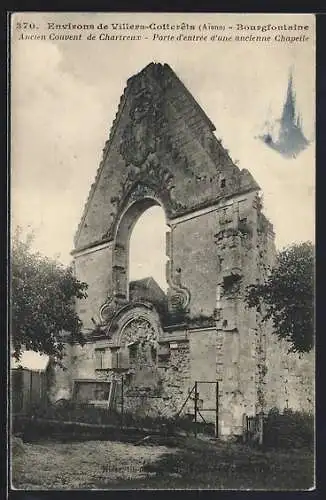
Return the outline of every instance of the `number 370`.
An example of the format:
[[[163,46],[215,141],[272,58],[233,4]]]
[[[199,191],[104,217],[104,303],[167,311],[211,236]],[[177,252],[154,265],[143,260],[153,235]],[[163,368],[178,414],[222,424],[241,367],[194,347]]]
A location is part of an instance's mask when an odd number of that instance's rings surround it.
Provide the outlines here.
[[[23,30],[31,29],[35,29],[38,27],[34,24],[36,23],[26,22],[17,22],[16,25],[16,29]]]

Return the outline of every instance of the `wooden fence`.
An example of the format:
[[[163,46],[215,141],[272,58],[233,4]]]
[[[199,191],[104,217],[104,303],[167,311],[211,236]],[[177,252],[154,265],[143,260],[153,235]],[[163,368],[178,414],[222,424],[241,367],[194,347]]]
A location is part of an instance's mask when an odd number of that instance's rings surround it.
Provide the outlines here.
[[[35,406],[39,406],[47,402],[47,387],[46,372],[42,371],[35,371],[23,368],[11,369],[11,414],[18,414],[27,413]]]

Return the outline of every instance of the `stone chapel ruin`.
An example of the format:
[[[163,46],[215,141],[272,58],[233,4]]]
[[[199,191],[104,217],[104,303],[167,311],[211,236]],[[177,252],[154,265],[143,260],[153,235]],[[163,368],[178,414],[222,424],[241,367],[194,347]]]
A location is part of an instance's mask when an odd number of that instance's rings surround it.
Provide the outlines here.
[[[272,407],[302,409],[312,408],[313,357],[288,354],[286,344],[278,341],[256,311],[247,309],[243,299],[245,286],[264,280],[275,255],[273,227],[263,214],[259,194],[260,188],[248,171],[237,167],[214,134],[215,127],[180,80],[168,65],[152,63],[127,81],[110,134],[75,237],[73,255],[76,278],[88,283],[88,298],[77,303],[77,311],[83,322],[86,343],[84,347],[67,343],[64,363],[68,370],[57,369],[51,393],[53,399],[70,398],[107,404],[123,382],[124,409],[135,413],[173,417],[179,411],[196,381],[211,382],[199,386],[200,407],[214,409],[217,401],[213,382],[218,381],[218,435],[223,436],[241,434],[243,414],[252,415]],[[141,214],[155,204],[164,209],[169,230],[166,242],[168,293],[164,293],[152,278],[129,282],[129,241],[132,229]],[[205,420],[215,421],[216,414],[209,411],[205,413]],[[185,411],[191,412],[194,404],[190,398]]]

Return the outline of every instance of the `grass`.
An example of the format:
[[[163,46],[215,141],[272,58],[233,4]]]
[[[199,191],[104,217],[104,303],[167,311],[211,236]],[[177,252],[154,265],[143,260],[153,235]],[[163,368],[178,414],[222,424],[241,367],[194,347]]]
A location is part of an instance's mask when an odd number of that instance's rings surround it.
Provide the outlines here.
[[[134,446],[125,443],[105,441],[90,441],[86,442],[62,443],[56,442],[24,443],[24,453],[13,454],[12,463],[12,486],[18,489],[89,489],[96,488],[101,483],[114,484],[131,479],[141,479],[144,473],[142,469],[144,465],[156,459],[167,451],[167,447],[158,447]]]
[[[314,467],[314,459],[312,451],[306,450],[277,451],[273,450],[266,451],[250,448],[243,445],[190,438],[185,438],[184,442],[176,447],[135,445],[128,443],[105,441],[95,441],[67,443],[54,442],[32,443],[24,443],[24,452],[14,453],[12,463],[12,483],[15,488],[31,490],[40,489],[184,489],[283,490],[306,490],[313,487]]]
[[[72,402],[68,402],[63,406],[46,405],[43,407],[35,408],[27,415],[16,415],[13,421],[14,432],[24,432],[25,428],[30,434],[35,431],[38,437],[41,431],[45,437],[53,433],[53,429],[64,431],[68,423],[71,431],[72,427],[78,427],[79,424],[104,425],[114,428],[120,427],[122,423],[121,416],[118,412],[112,411],[108,412],[107,408],[97,408],[89,404],[83,404]],[[164,431],[170,434],[180,431],[192,432],[193,428],[193,422],[186,416],[180,416],[179,419],[154,416],[138,416],[128,412],[124,412],[123,423],[124,427],[134,427],[138,429],[147,429],[156,430],[160,432]],[[201,422],[197,422],[197,429],[201,432],[205,432],[214,435],[214,424],[205,424]]]

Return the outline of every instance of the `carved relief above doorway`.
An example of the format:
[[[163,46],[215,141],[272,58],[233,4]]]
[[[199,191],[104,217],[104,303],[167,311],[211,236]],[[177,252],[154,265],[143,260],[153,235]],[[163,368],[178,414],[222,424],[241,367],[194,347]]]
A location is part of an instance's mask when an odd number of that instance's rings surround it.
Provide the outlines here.
[[[157,334],[156,330],[149,320],[143,317],[138,316],[130,320],[122,329],[119,336],[119,345],[125,345],[132,342],[139,341],[147,341],[153,344],[157,342]]]

